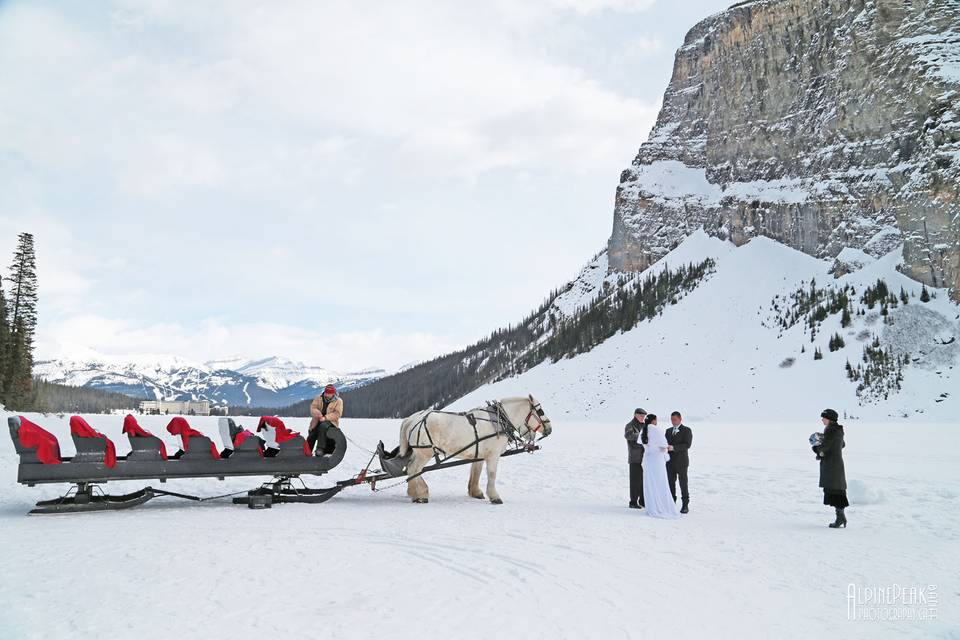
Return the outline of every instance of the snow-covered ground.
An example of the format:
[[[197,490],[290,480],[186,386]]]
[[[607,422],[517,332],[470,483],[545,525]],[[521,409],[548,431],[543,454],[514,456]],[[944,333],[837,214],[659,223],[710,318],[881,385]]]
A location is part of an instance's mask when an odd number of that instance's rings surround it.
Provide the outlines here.
[[[845,456],[852,505],[847,530],[827,529],[833,511],[821,504],[816,462],[805,441],[820,426],[815,414],[806,422],[687,422],[695,430],[690,472],[692,512],[678,521],[660,521],[626,508],[626,463],[621,420],[590,423],[558,421],[540,453],[503,460],[498,483],[506,504],[499,506],[467,498],[464,467],[430,474],[431,504],[410,505],[401,487],[375,494],[364,488],[347,490],[323,505],[283,505],[257,512],[222,501],[198,504],[163,498],[126,512],[34,517],[25,515],[37,499],[57,496],[66,486],[22,487],[16,484],[16,457],[11,443],[0,444],[0,602],[0,638],[472,638],[948,638],[960,635],[960,476],[960,425],[907,420],[879,423],[848,421]],[[849,587],[860,588],[936,588],[935,620],[848,621]],[[344,429],[359,444],[395,443],[399,421],[345,420]],[[252,487],[257,479],[170,481],[167,489],[211,496]],[[327,477],[307,479],[314,487],[355,474],[369,455],[352,445],[344,462]],[[113,438],[124,453],[120,416],[91,416],[90,423]],[[930,614],[929,604],[860,609],[867,616]],[[65,418],[29,416],[59,436],[66,456],[72,453]],[[194,418],[193,425],[216,438],[215,418]],[[167,418],[142,419],[143,424],[159,435]],[[118,483],[108,488],[118,494],[146,483]],[[672,408],[657,402],[645,407],[664,415]],[[287,424],[303,430],[306,420],[290,419]]]

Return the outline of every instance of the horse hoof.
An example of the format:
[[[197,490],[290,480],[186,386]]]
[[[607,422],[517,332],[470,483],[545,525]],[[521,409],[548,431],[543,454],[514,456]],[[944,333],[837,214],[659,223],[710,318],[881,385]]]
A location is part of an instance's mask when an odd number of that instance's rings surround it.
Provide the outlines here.
[[[475,495],[471,494],[470,497],[477,499],[483,500],[485,498],[484,494],[480,493],[481,494]]]
[[[412,501],[417,504],[424,504],[428,503],[428,498],[416,498]]]
[[[502,499],[496,498],[497,499],[492,499],[489,501],[493,504],[500,505],[498,504],[503,504],[503,503]]]

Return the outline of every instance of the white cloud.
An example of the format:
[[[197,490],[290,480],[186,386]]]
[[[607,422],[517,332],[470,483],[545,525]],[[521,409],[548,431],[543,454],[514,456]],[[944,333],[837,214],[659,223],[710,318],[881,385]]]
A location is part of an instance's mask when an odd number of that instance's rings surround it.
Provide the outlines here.
[[[21,210],[16,212],[6,211],[4,205],[0,202],[0,260],[11,257],[16,246],[18,233],[27,232],[34,234],[38,286],[39,314],[42,322],[45,311],[56,313],[77,308],[89,294],[93,283],[88,273],[103,263],[100,256],[86,253],[77,244],[68,228],[42,211],[30,207],[26,212]],[[0,267],[6,277],[8,262],[3,262]]]
[[[279,355],[344,372],[368,366],[395,368],[408,363],[427,359],[461,346],[447,338],[423,332],[393,333],[382,330],[328,333],[275,322],[224,323],[211,317],[194,326],[185,326],[175,322],[137,323],[113,316],[82,313],[65,317],[50,324],[38,341],[37,348],[38,358],[75,357],[78,345],[97,352],[118,356],[152,353],[186,355],[193,361],[206,361],[235,355],[240,348],[245,359]]]
[[[173,188],[198,187],[211,187],[225,184],[228,175],[224,159],[219,156],[218,150],[198,140],[168,135],[150,135],[143,142],[137,156],[130,159],[118,168],[117,184],[120,191],[136,196],[149,197],[164,193]]]
[[[648,57],[664,51],[668,48],[660,37],[644,34],[640,34],[625,43],[622,50],[622,54],[628,64]]]
[[[643,98],[593,71],[656,53],[657,41],[621,23],[650,8],[650,0],[559,0],[463,2],[235,2],[228,11],[215,4],[159,0],[115,1],[104,5],[9,2],[0,5],[0,215],[3,234],[27,228],[37,234],[41,281],[41,337],[47,345],[82,342],[105,352],[173,351],[194,359],[239,353],[334,356],[347,368],[427,358],[521,317],[603,244],[617,177],[656,118],[656,98]],[[266,298],[285,308],[273,325],[251,323],[235,306]],[[327,331],[298,329],[302,317],[314,318]],[[329,298],[317,292],[326,281],[334,283]]]
[[[0,79],[0,93],[10,98],[1,109],[6,148],[41,166],[75,167],[94,164],[113,174],[115,188],[144,197],[200,186],[255,185],[246,178],[262,170],[262,152],[279,142],[294,152],[271,167],[277,175],[298,175],[297,155],[311,153],[316,139],[363,136],[379,142],[381,164],[421,176],[471,176],[497,169],[536,169],[546,164],[578,170],[602,157],[630,131],[634,140],[644,135],[655,117],[654,106],[599,86],[575,66],[548,58],[534,42],[550,23],[519,35],[503,28],[504,5],[451,3],[419,8],[387,2],[375,9],[354,3],[235,4],[228,13],[213,5],[153,2],[144,4],[117,3],[113,24],[100,25],[111,37],[86,32],[47,7],[15,5],[0,26],[0,60],[15,72]],[[651,3],[556,0],[526,6],[544,21],[557,11],[637,10]],[[184,41],[176,51],[145,44],[160,36]]]
[[[527,28],[545,22],[552,23],[565,14],[573,14],[578,17],[606,11],[620,13],[636,13],[646,11],[654,5],[657,0],[525,0],[521,2],[514,0],[490,0],[487,4],[497,12],[500,18],[510,24]]]

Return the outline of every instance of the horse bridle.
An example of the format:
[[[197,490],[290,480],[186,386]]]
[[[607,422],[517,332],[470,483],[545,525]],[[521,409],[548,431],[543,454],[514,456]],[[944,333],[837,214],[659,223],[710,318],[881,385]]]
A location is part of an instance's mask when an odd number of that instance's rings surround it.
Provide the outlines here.
[[[527,397],[531,407],[522,423],[526,431],[522,433],[518,427],[514,425],[500,401],[489,401],[487,410],[495,415],[495,421],[499,423],[510,440],[519,441],[525,438],[530,444],[536,440],[536,434],[545,430],[550,421],[545,416],[540,404]],[[536,426],[530,426],[531,418],[535,418]],[[544,433],[541,437],[546,437]]]
[[[528,398],[531,407],[524,421],[524,425],[527,429],[527,433],[538,433],[545,429],[550,420],[545,418],[545,414],[540,404]],[[530,426],[530,418],[535,418],[537,422],[537,426],[535,428]],[[546,435],[542,435],[541,437],[546,437]],[[535,434],[532,438],[536,438]]]

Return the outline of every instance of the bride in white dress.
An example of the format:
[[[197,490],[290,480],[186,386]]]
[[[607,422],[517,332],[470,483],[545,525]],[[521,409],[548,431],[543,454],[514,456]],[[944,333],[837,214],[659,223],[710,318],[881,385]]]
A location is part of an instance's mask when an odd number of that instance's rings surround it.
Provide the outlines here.
[[[643,482],[644,508],[649,516],[661,518],[679,518],[679,513],[669,488],[667,474],[665,465],[669,457],[668,446],[664,432],[657,426],[657,417],[650,413],[645,420],[645,425],[641,431],[641,440],[644,447],[643,464]]]

